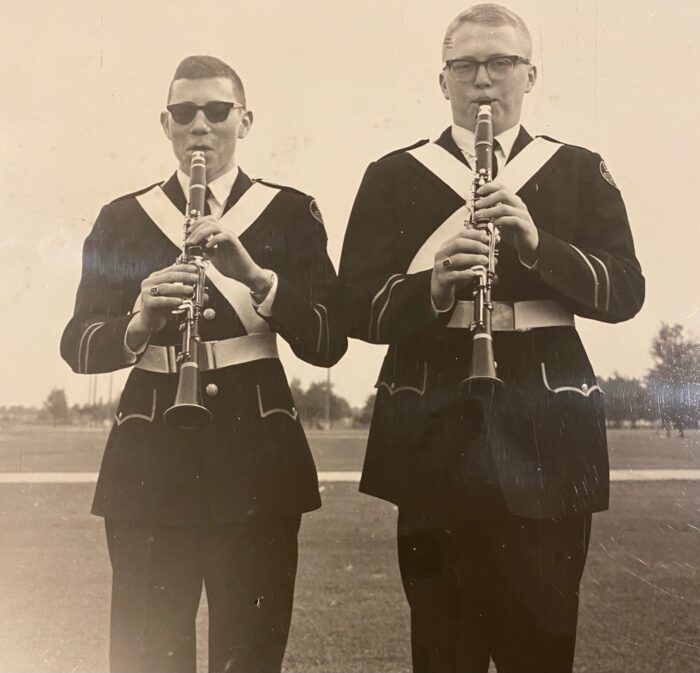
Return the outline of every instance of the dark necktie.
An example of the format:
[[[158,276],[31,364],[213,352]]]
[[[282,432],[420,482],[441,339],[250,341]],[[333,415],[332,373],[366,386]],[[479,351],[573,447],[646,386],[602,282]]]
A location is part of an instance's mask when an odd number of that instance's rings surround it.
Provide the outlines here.
[[[211,209],[209,203],[209,199],[214,197],[209,187],[207,185],[205,193],[205,199],[204,210],[203,214],[206,216],[211,214]]]
[[[494,140],[493,148],[492,161],[492,178],[495,179],[498,173],[498,163],[496,151],[501,147],[497,140]]]

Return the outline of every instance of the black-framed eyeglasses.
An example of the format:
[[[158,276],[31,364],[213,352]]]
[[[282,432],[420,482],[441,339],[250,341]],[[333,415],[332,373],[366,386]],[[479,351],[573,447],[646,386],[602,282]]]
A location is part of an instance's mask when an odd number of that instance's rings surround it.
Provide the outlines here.
[[[229,114],[232,109],[245,109],[245,106],[233,102],[219,101],[211,101],[203,105],[197,105],[187,102],[171,104],[166,108],[172,116],[176,123],[181,124],[188,124],[192,122],[196,115],[198,110],[202,110],[210,123],[219,123],[224,121],[228,118]]]
[[[508,78],[512,75],[517,64],[525,64],[530,65],[530,61],[523,57],[515,55],[505,55],[501,56],[495,56],[483,61],[463,58],[447,60],[444,67],[449,70],[454,79],[460,82],[473,82],[476,78],[479,67],[483,64],[488,75],[491,80],[500,80]]]

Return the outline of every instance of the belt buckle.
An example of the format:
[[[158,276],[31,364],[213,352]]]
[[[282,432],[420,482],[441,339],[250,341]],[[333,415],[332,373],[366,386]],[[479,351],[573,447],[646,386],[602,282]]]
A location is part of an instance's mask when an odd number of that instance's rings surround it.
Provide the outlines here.
[[[204,341],[199,343],[201,348],[200,352],[204,354],[204,367],[202,367],[202,371],[213,370],[217,368],[215,349],[216,341]]]
[[[492,316],[492,327],[493,331],[513,331],[515,328],[515,312],[513,302],[496,301],[494,304],[494,308]]]
[[[509,331],[517,331],[516,319],[515,302],[505,302],[507,308],[508,324]]]
[[[172,374],[177,372],[177,367],[178,363],[176,346],[166,346],[166,365],[168,373]]]

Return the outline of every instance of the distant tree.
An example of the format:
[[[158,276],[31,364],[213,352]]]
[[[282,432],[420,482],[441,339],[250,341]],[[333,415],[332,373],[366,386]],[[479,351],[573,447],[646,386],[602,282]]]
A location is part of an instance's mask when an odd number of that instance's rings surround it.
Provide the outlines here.
[[[340,396],[331,393],[331,397],[330,412],[332,420],[338,420],[352,417],[352,407],[346,399]]]
[[[290,388],[296,407],[299,408],[303,405],[305,393],[301,385],[301,381],[295,377],[290,383]]]
[[[372,393],[366,400],[364,405],[355,418],[356,424],[362,426],[369,426],[372,418],[372,415],[376,398],[376,393]]]
[[[62,389],[53,388],[49,394],[43,404],[43,409],[49,419],[54,425],[61,424],[66,424],[70,422],[70,414],[65,391]]]
[[[323,381],[312,382],[304,393],[298,380],[293,380],[290,385],[293,389],[293,393],[297,408],[303,420],[308,427],[318,428],[325,427],[327,412],[327,383]],[[331,383],[330,396],[330,417],[332,421],[352,417],[352,408],[346,399],[333,393],[333,386]],[[296,392],[294,392],[294,384],[296,384]]]
[[[620,376],[616,371],[612,377],[606,380],[601,380],[601,386],[605,393],[605,408],[607,421],[613,427],[620,428],[624,421],[629,421],[634,428],[638,420],[649,417],[647,398],[647,391],[638,379],[630,379]]]
[[[671,426],[675,427],[682,437],[686,427],[697,424],[700,417],[700,343],[689,335],[685,335],[683,326],[679,324],[671,325],[662,322],[659,332],[652,342],[651,354],[654,364],[647,376],[647,386],[654,410],[669,434]]]
[[[317,428],[322,427],[326,416],[326,382],[312,382],[305,393],[302,406],[299,409],[303,419],[309,426]]]

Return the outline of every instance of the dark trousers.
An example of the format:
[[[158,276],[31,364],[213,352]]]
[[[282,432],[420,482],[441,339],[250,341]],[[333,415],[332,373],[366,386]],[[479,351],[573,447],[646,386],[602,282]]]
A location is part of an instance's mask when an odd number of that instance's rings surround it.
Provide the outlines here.
[[[290,626],[297,561],[297,537],[301,517],[295,516],[284,520],[213,524],[198,527],[153,525],[111,520],[106,520],[106,530],[113,575],[110,639],[110,665],[112,673],[194,673],[196,669],[196,646],[195,619],[203,584],[206,588],[209,611],[209,670],[242,673],[280,672]]]
[[[404,589],[410,606],[413,670],[417,673],[486,673],[492,658],[499,673],[565,673],[572,671],[576,633],[579,586],[586,558],[591,526],[590,514],[556,521],[523,519],[505,514],[488,520],[431,521],[424,515],[401,509],[398,522],[398,555]]]

